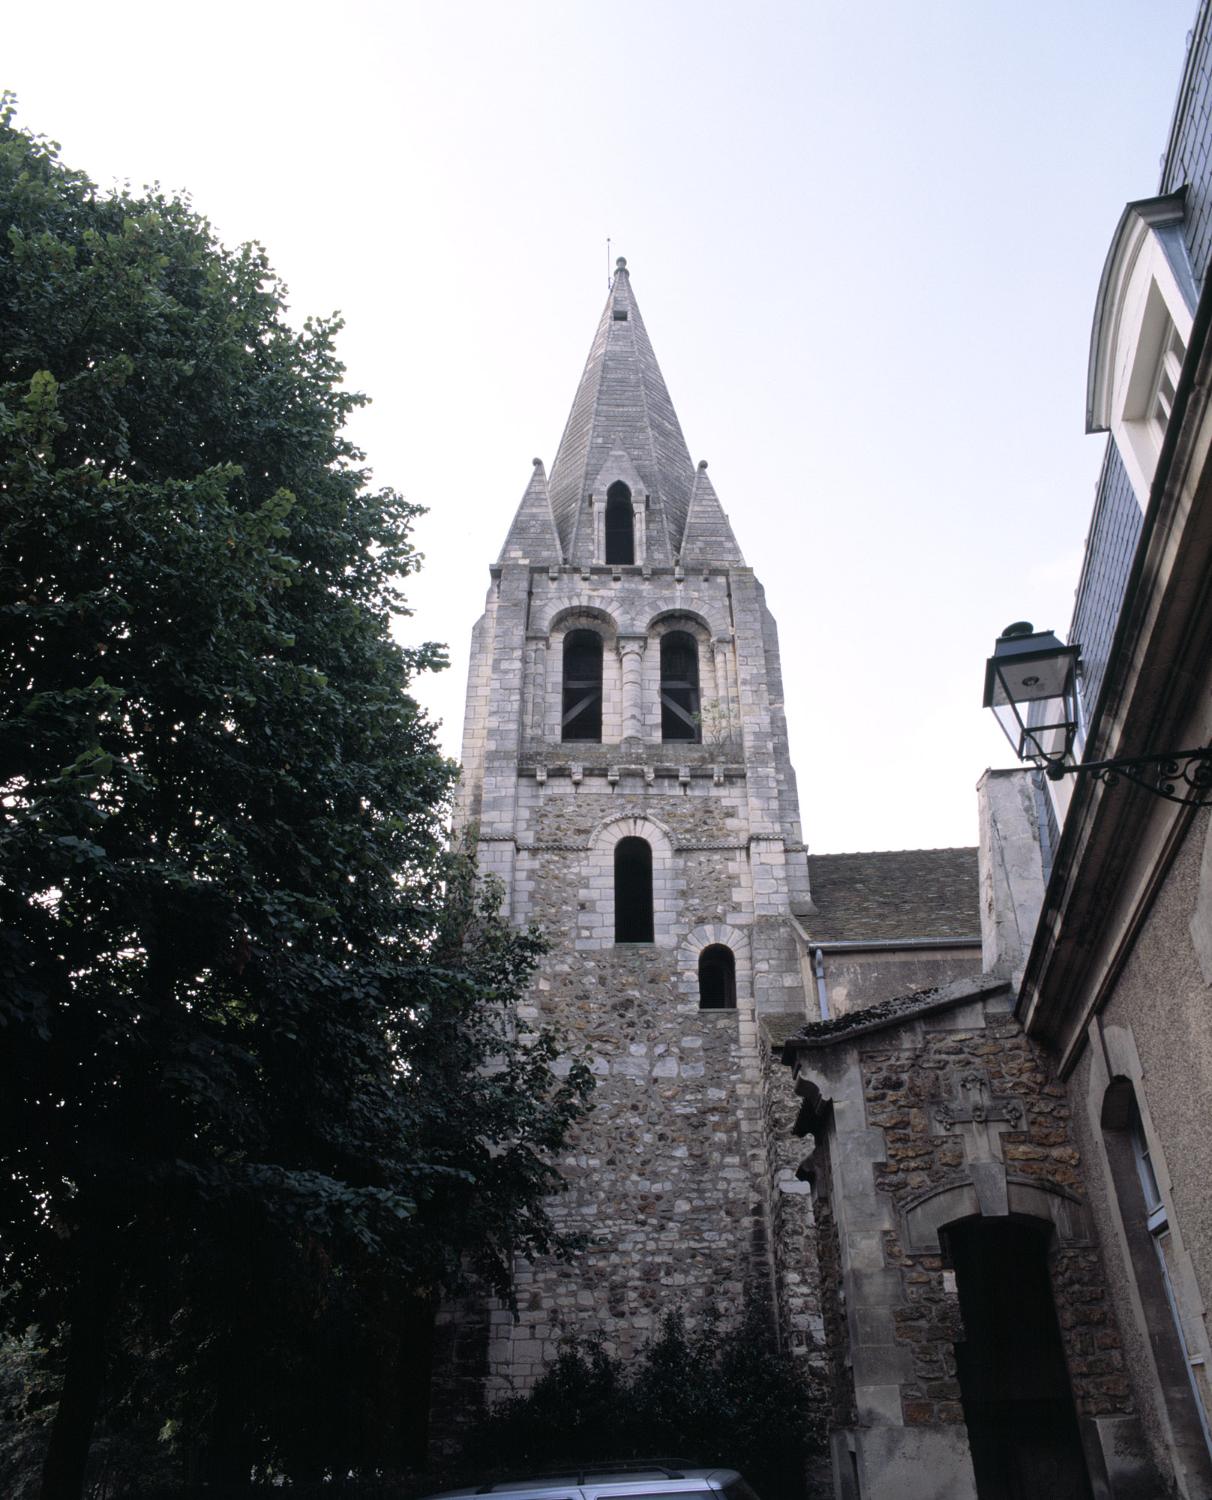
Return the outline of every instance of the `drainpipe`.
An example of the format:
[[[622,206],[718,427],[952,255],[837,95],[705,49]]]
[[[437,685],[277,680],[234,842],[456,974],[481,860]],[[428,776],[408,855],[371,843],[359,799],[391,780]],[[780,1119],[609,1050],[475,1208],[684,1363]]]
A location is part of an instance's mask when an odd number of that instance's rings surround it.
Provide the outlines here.
[[[818,945],[811,949],[817,986],[818,1003],[821,1020],[830,1020],[830,1013],[824,963],[824,956],[822,947]]]

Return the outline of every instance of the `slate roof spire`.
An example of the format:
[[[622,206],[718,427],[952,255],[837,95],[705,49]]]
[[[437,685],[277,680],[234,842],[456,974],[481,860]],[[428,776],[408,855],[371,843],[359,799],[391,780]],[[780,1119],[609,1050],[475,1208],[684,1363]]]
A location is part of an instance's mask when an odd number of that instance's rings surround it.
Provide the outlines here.
[[[696,564],[721,563],[744,566],[744,560],[726,515],[723,510],[707,472],[707,460],[700,460],[694,479],[688,514],[681,545],[681,559],[686,568]]]
[[[559,564],[562,560],[561,549],[552,514],[547,480],[541,458],[532,460],[533,474],[514,517],[498,561],[526,560],[533,564]]]
[[[620,258],[550,475],[551,507],[565,559],[579,563],[591,560],[593,545],[587,499],[625,458],[627,470],[640,481],[648,498],[646,559],[657,564],[670,564],[679,553],[689,507],[695,469],[635,299],[625,258]]]

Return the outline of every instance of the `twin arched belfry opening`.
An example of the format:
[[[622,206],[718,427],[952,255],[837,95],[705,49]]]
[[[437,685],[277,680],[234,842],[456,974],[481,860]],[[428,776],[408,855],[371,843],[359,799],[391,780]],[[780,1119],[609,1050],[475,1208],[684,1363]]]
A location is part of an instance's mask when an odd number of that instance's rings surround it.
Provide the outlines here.
[[[595,629],[580,627],[568,631],[563,638],[561,737],[563,741],[601,743],[603,726],[603,636]],[[698,743],[701,737],[699,650],[697,638],[687,630],[675,629],[660,635],[660,668],[659,691],[662,741]]]

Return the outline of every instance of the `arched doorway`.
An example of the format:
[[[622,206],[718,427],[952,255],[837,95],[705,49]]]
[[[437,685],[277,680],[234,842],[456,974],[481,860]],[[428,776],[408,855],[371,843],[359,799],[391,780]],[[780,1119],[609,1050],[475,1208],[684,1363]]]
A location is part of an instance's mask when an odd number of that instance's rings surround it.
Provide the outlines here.
[[[964,1334],[955,1347],[958,1375],[979,1500],[1090,1500],[1091,1494],[1049,1276],[1048,1253],[1052,1224],[1027,1218],[975,1216],[949,1225],[939,1237],[955,1274]]]

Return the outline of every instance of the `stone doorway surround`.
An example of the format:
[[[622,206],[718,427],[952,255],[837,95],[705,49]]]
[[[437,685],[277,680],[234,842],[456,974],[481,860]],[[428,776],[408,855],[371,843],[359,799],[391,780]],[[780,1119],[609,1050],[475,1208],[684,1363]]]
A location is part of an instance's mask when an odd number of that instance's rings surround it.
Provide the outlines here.
[[[1160,1493],[1132,1403],[1098,1247],[1081,1193],[1080,1164],[1069,1127],[1064,1090],[1014,1018],[1009,984],[988,975],[895,998],[831,1021],[810,1024],[781,1045],[802,1102],[795,1132],[815,1141],[798,1174],[809,1182],[836,1239],[836,1327],[848,1347],[834,1353],[834,1411],[850,1414],[832,1434],[835,1491],[840,1500],[979,1500],[956,1370],[955,1345],[964,1335],[954,1272],[947,1263],[939,1231],[975,1216],[1018,1218],[1048,1225],[1050,1278],[1091,1486],[1096,1500],[1141,1500]]]

